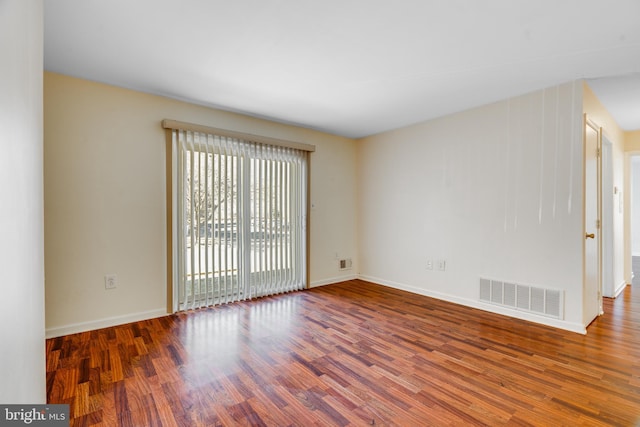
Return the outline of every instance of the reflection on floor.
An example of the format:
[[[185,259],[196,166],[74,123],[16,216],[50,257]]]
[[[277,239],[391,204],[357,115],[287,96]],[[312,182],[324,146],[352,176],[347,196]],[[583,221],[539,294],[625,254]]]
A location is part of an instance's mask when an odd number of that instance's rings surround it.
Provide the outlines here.
[[[604,299],[604,314],[593,321],[586,335],[559,330],[361,281],[355,280],[308,290],[194,311],[47,340],[47,394],[49,403],[70,404],[71,426],[342,426],[502,425],[535,426],[640,426],[640,288],[627,286],[617,299]]]

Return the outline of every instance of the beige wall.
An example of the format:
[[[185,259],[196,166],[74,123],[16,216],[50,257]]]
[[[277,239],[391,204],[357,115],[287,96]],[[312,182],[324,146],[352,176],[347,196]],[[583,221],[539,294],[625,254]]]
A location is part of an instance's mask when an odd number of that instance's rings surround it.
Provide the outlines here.
[[[311,144],[317,147],[311,158],[311,258],[310,265],[311,285],[325,284],[353,277],[358,266],[347,273],[339,271],[336,255],[358,259],[356,249],[355,142],[349,139],[203,107],[47,72],[44,76],[44,130],[46,306],[47,335],[51,336],[159,315],[166,311],[166,295],[165,134],[159,122],[166,118]],[[118,274],[118,289],[105,291],[104,274]]]
[[[628,243],[628,237],[625,231],[625,213],[620,211],[620,197],[624,198],[628,185],[625,185],[625,158],[624,154],[625,134],[611,115],[597,98],[586,82],[584,85],[583,109],[588,118],[603,129],[603,137],[608,139],[612,143],[613,177],[613,186],[618,189],[618,193],[613,195],[613,200],[603,200],[603,203],[613,203],[613,285],[609,293],[607,289],[611,285],[604,284],[604,296],[612,296],[626,285],[628,276],[625,272],[630,266],[625,248]]]
[[[582,83],[574,82],[363,139],[358,142],[358,151],[360,275],[368,280],[455,302],[584,333],[582,298]],[[482,303],[479,299],[479,277],[565,291],[565,318],[561,321]],[[437,269],[437,260],[446,260],[444,272]],[[426,268],[428,260],[434,263],[433,269]]]
[[[0,223],[0,297],[2,301],[0,313],[0,404],[28,404],[45,403],[46,395],[44,305],[44,234],[43,227],[42,138],[43,5],[41,0],[2,0],[0,5],[0,124]]]
[[[625,151],[632,152],[640,152],[640,129],[635,131],[630,131],[625,133]]]

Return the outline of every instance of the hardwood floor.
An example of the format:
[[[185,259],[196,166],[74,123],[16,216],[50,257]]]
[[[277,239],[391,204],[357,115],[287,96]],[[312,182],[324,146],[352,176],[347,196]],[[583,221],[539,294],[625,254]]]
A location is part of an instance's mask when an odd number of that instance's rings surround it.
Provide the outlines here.
[[[496,315],[356,280],[305,291],[212,308],[47,340],[47,394],[49,403],[69,403],[74,426],[188,426],[229,425],[303,426],[388,425],[413,426],[436,425],[632,426],[640,424],[640,289],[629,286],[617,300],[605,300],[606,314],[595,321],[584,336]]]

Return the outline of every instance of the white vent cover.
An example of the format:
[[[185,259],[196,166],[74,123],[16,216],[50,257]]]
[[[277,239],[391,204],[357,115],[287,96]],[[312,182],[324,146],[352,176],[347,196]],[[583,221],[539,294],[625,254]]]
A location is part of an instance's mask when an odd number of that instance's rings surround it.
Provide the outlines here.
[[[559,319],[564,319],[564,291],[548,289],[492,279],[480,278],[480,301],[543,315]]]

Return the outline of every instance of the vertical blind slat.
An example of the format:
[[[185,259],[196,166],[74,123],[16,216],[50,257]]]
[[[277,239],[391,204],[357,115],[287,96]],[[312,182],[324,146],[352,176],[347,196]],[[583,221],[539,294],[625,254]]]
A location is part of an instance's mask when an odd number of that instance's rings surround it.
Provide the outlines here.
[[[205,242],[204,249],[204,290],[205,294],[204,297],[206,306],[210,304],[210,280],[209,249],[210,248],[209,241],[210,228],[209,213],[209,182],[208,178],[209,174],[209,151],[208,144],[204,144],[204,153],[202,153],[202,161],[204,170],[201,172],[204,179],[204,223],[205,221],[204,230],[204,238]]]
[[[197,161],[194,166],[196,167],[197,184],[195,184],[197,191],[197,197],[194,197],[196,209],[196,220],[194,224],[197,228],[196,239],[196,248],[197,256],[196,260],[198,297],[200,298],[204,295],[204,291],[202,283],[203,276],[202,259],[202,252],[203,248],[202,243],[203,234],[202,225],[202,195],[203,191],[202,174],[202,153],[198,152],[196,156]]]

